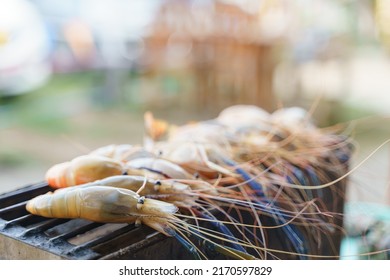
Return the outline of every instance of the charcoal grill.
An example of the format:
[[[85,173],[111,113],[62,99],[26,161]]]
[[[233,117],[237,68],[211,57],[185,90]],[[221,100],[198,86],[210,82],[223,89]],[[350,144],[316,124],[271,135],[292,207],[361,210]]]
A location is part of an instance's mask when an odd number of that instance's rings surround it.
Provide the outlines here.
[[[106,259],[194,259],[174,238],[170,238],[146,226],[136,227],[130,224],[103,224],[80,219],[51,219],[29,214],[24,208],[29,199],[52,190],[45,181],[36,184],[28,185],[11,192],[0,195],[0,259],[87,259],[91,260]],[[311,196],[320,198],[322,203],[316,206],[323,211],[328,211],[334,213],[343,213],[347,180],[343,179],[328,188],[310,191]],[[338,254],[343,231],[343,220],[342,215],[335,215],[330,222],[336,226],[328,232],[321,232],[319,238],[320,242],[314,246],[316,250],[308,253],[333,256]],[[325,171],[329,180],[334,180],[347,172],[348,168],[349,154],[335,150],[336,157],[340,159],[340,166]],[[280,240],[275,232],[270,229],[267,233],[268,239],[268,248],[283,249],[280,245]],[[244,213],[243,218],[250,224],[251,216]],[[293,256],[280,254],[277,256],[287,260]],[[223,256],[215,255],[215,259],[223,259]],[[311,235],[310,231],[305,233]]]

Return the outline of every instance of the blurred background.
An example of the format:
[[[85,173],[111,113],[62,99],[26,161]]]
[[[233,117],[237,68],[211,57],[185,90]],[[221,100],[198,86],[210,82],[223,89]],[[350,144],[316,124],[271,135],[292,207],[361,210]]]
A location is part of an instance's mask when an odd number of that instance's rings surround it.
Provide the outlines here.
[[[46,171],[53,164],[65,161],[103,145],[127,143],[140,144],[143,140],[143,115],[146,110],[152,111],[155,116],[178,124],[215,117],[224,107],[236,104],[252,104],[260,106],[270,112],[282,106],[300,106],[308,110],[318,101],[313,117],[318,126],[323,127],[343,122],[350,123],[358,148],[351,161],[354,167],[390,136],[390,0],[131,0],[79,0],[59,1],[37,0],[0,0],[0,194],[42,180]],[[364,249],[390,247],[390,241],[383,238],[390,229],[390,150],[387,144],[371,157],[351,175],[347,197],[347,224],[357,237],[363,231],[366,237]],[[358,247],[350,245],[349,250]]]

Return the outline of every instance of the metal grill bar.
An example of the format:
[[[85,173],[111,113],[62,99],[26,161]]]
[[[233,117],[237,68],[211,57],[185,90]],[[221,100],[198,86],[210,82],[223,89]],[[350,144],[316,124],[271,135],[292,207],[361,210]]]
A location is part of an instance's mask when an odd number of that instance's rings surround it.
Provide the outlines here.
[[[73,250],[75,251],[82,250],[86,248],[93,248],[93,247],[103,243],[111,240],[123,234],[127,233],[135,228],[135,226],[131,224],[118,229],[108,234],[106,234],[102,236],[87,242],[81,245],[75,246]]]
[[[25,209],[26,203],[26,201],[22,202],[20,202],[14,205],[9,206],[4,208],[0,210],[0,218],[7,220],[12,220],[23,215],[28,214],[27,210]]]
[[[78,235],[89,231],[100,226],[102,224],[86,221],[82,220],[87,223],[86,224],[79,227],[72,228],[72,230],[67,232],[65,232],[49,239],[51,243],[52,242],[57,242],[60,240],[69,240],[69,239]]]
[[[46,220],[39,224],[35,226],[33,226],[29,228],[24,232],[23,236],[27,237],[27,236],[31,235],[35,235],[39,233],[44,233],[44,231],[57,225],[62,224],[68,220],[65,219],[46,219]]]
[[[5,227],[15,226],[16,225],[24,227],[28,227],[28,226],[42,222],[48,219],[40,216],[36,216],[31,214],[27,214],[27,215],[22,216],[6,222],[5,225]]]
[[[0,195],[0,207],[3,208],[23,202],[28,200],[34,197],[45,193],[52,190],[47,184],[46,182],[39,182],[39,183],[26,186],[23,187],[10,193]]]

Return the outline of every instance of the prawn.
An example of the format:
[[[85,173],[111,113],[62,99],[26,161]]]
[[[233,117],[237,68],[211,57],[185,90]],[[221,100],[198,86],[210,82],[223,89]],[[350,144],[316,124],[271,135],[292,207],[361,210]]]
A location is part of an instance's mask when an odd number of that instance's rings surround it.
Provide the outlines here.
[[[177,141],[171,142],[160,142],[155,144],[155,151],[160,157],[175,163],[191,173],[195,173],[206,178],[218,178],[219,174],[225,175],[230,177],[234,177],[235,173],[220,164],[216,159],[216,155],[221,154],[230,154],[227,150],[227,146],[225,149],[221,149],[218,145],[214,145],[210,143],[200,143],[188,141],[185,142]]]
[[[242,259],[244,258],[253,259],[253,256],[219,244],[209,239],[207,232],[201,232],[184,221],[174,215],[179,210],[174,204],[142,196],[130,190],[121,188],[100,185],[98,186],[87,186],[83,187],[77,186],[60,189],[37,196],[28,201],[26,205],[26,209],[29,213],[49,218],[66,218],[70,219],[79,218],[102,223],[134,223],[138,225],[144,224],[169,237],[174,237],[198,259],[207,258],[181,231],[186,230],[198,237],[203,239],[212,249],[229,256]]]
[[[150,157],[141,157],[125,162],[104,156],[92,154],[77,156],[71,160],[62,163],[56,164],[49,168],[45,174],[45,178],[49,185],[54,188],[61,188],[79,185],[95,181],[101,179],[117,175],[126,174],[132,175],[145,176],[157,179],[172,178],[192,178],[192,175],[187,172],[182,168],[174,163],[161,159]]]
[[[77,187],[83,188],[93,186],[97,186],[101,185],[119,188],[127,189],[137,193],[142,196],[158,198],[162,200],[182,206],[190,204],[189,196],[190,198],[189,192],[191,191],[191,187],[189,185],[181,183],[175,180],[157,180],[141,176],[121,175],[116,175],[92,182],[80,185]],[[193,194],[194,196],[197,194]]]
[[[105,186],[97,186],[81,188],[76,186],[74,187],[64,188],[35,197],[27,202],[26,207],[27,211],[32,214],[50,218],[82,218],[96,222],[107,223],[128,223],[145,224],[158,231],[170,237],[170,235],[167,230],[169,226],[169,221],[177,219],[173,215],[178,209],[175,205],[161,201],[143,197],[130,190]]]
[[[54,188],[62,188],[82,184],[115,175],[121,175],[124,171],[124,167],[122,163],[118,161],[106,157],[95,155],[83,155],[62,163],[56,164],[46,171],[45,178],[49,185]]]
[[[180,229],[203,238],[207,231],[199,227],[198,221],[206,221],[217,227],[224,239],[234,247],[231,252],[246,254],[241,245],[271,254],[272,249],[268,247],[266,237],[271,233],[264,234],[263,230],[269,223],[273,229],[281,229],[273,232],[281,236],[282,246],[291,251],[292,255],[308,256],[310,245],[306,240],[310,225],[322,225],[324,229],[332,223],[307,216],[322,214],[315,206],[309,208],[314,200],[311,190],[310,182],[320,186],[324,179],[320,172],[315,172],[312,168],[328,170],[331,161],[335,171],[344,166],[349,154],[349,141],[333,134],[325,134],[311,123],[306,112],[293,109],[270,114],[260,111],[253,107],[248,111],[242,106],[223,111],[215,120],[189,124],[181,127],[161,123],[150,115],[146,115],[148,140],[145,144],[146,148],[129,145],[110,145],[93,152],[89,156],[100,155],[119,164],[118,173],[103,172],[98,169],[92,171],[100,174],[90,177],[81,184],[77,181],[67,182],[68,186],[72,183],[82,189],[106,187],[129,189],[139,197],[171,204],[187,214],[170,213],[172,217],[158,221],[159,226],[154,225],[156,229],[169,236],[174,236],[179,240]],[[293,185],[308,190],[307,193],[295,193],[286,188]],[[176,217],[195,219],[197,227],[188,225]],[[252,219],[246,224],[242,221],[240,210],[250,214]],[[180,234],[182,243],[188,250],[193,250],[185,236]],[[224,221],[212,215],[214,209],[227,217]],[[80,171],[65,174],[69,177],[82,177]],[[225,224],[233,225],[234,234],[224,228]],[[89,170],[89,164],[79,166],[80,170]],[[148,223],[141,219],[130,220],[137,223]],[[167,141],[154,142],[160,140],[167,135]],[[261,230],[261,236],[258,236],[257,228]],[[269,220],[260,219],[260,214]],[[254,229],[252,234],[249,230],[250,226]],[[308,226],[303,229],[300,225]]]
[[[153,198],[172,203],[181,209],[185,209],[197,216],[206,217],[220,229],[230,236],[232,234],[223,225],[217,224],[215,217],[211,213],[208,215],[194,209],[198,209],[207,210],[200,204],[199,199],[206,194],[216,197],[221,194],[212,186],[202,181],[184,181],[191,184],[191,185],[175,180],[168,179],[164,180],[156,180],[140,176],[119,175],[77,186],[81,188],[102,185],[131,190],[139,194],[148,198]],[[215,201],[209,206],[215,209],[217,206],[218,201]],[[244,251],[242,247],[237,247],[243,251]]]

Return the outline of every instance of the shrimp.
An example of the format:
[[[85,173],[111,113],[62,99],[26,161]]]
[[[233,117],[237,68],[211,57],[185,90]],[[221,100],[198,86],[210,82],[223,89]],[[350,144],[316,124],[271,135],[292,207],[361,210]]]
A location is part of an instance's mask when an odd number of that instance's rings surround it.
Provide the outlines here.
[[[121,175],[124,171],[124,165],[120,162],[106,157],[94,155],[84,155],[75,158],[70,161],[57,164],[48,169],[46,173],[45,178],[49,185],[54,188],[60,188],[82,184],[104,178],[115,175]]]
[[[176,127],[155,119],[151,114],[144,115],[147,126],[145,147],[126,145],[110,145],[96,150],[86,156],[84,164],[77,164],[80,159],[75,159],[64,170],[53,175],[67,178],[65,186],[70,186],[69,197],[91,192],[91,197],[99,194],[98,189],[111,187],[118,192],[132,192],[137,201],[155,200],[175,206],[181,213],[168,210],[169,218],[160,216],[156,213],[116,214],[100,220],[109,222],[124,221],[120,216],[128,216],[128,221],[147,224],[153,222],[150,226],[168,236],[180,237],[174,232],[187,231],[199,237],[211,232],[222,237],[235,253],[246,254],[246,247],[256,250],[250,252],[262,257],[271,256],[273,244],[269,245],[266,237],[276,234],[281,237],[279,245],[287,251],[305,258],[313,250],[322,233],[328,233],[334,221],[321,213],[327,209],[314,205],[315,195],[309,184],[322,185],[327,179],[321,170],[341,170],[349,156],[348,140],[331,133],[327,134],[315,127],[308,118],[309,114],[304,111],[294,108],[269,114],[254,107],[237,106],[224,111],[215,119]],[[114,199],[99,197],[96,204],[99,208],[96,214],[118,208]],[[68,199],[69,208],[84,209],[87,205],[75,206],[76,198]],[[216,230],[200,229],[199,221],[210,223]],[[197,227],[192,227],[177,217],[195,220]],[[97,166],[102,166],[103,171],[96,167],[93,158],[98,155],[104,158]],[[110,172],[106,161],[116,163],[115,172]],[[308,190],[295,192],[290,185],[295,185]],[[68,195],[64,193],[62,200],[66,200]],[[89,175],[93,168],[95,176]],[[161,141],[165,135],[167,141]],[[88,217],[95,219],[91,213]],[[228,229],[225,224],[232,225]],[[268,227],[271,231],[263,231]]]
[[[120,176],[114,176],[83,185],[79,185],[78,187],[82,188],[101,185],[127,189],[134,191],[147,198],[152,198],[157,199],[171,203],[183,210],[187,210],[191,214],[208,220],[212,225],[225,234],[228,239],[232,240],[236,239],[227,227],[220,223],[212,213],[207,210],[205,206],[209,206],[214,212],[223,210],[218,208],[219,200],[219,196],[225,195],[226,190],[223,188],[214,188],[206,183],[207,182],[192,180],[183,180],[186,182],[190,183],[191,185],[186,184],[179,181],[169,179],[167,180],[159,180],[149,179],[139,176],[134,176],[122,175]],[[232,247],[242,252],[245,252],[244,248],[233,243]],[[201,202],[202,197],[207,198]]]
[[[253,130],[264,131],[270,131],[272,128],[270,121],[269,121],[271,114],[260,108],[254,105],[233,105],[221,111],[215,121],[220,124],[226,127],[229,131],[233,131],[235,133],[243,131]]]
[[[81,188],[76,186],[58,190],[37,196],[27,202],[26,208],[29,213],[49,218],[82,218],[96,222],[107,223],[129,223],[144,224],[168,236],[171,236],[169,229],[169,221],[177,219],[173,215],[178,209],[175,205],[161,201],[143,197],[130,190],[105,186],[97,186]]]
[[[188,171],[202,175],[207,178],[217,178],[221,174],[233,177],[235,176],[234,172],[224,167],[217,162],[218,154],[228,154],[227,150],[223,150],[218,146],[210,143],[204,144],[192,142],[188,141],[189,142],[164,142],[156,143],[155,148],[157,153],[163,158],[173,162],[179,165]]]
[[[75,186],[67,188],[60,189],[35,197],[27,202],[26,209],[29,213],[49,218],[65,218],[70,219],[79,218],[101,223],[134,223],[138,225],[144,224],[167,236],[176,238],[196,259],[207,258],[207,256],[198,248],[184,235],[182,231],[187,231],[202,240],[202,244],[207,243],[206,247],[215,251],[234,258],[247,259],[255,259],[252,255],[229,248],[215,242],[208,237],[213,235],[204,231],[200,232],[198,227],[194,228],[189,224],[174,215],[179,210],[176,206],[170,203],[141,196],[130,190],[121,188],[106,186]]]
[[[181,183],[175,180],[157,180],[140,176],[120,175],[116,175],[92,182],[80,185],[77,187],[84,187],[97,186],[101,185],[131,190],[142,196],[149,197],[155,197],[174,204],[182,206],[191,204],[191,200],[198,195],[193,192],[191,196],[191,188],[188,184]]]
[[[150,176],[157,179],[164,178],[164,167],[170,171],[175,171],[175,174],[168,172],[171,176],[175,176],[182,172],[181,177],[190,175],[183,170],[171,163],[167,166],[167,163],[157,160],[157,167],[142,164],[141,166],[120,161],[113,158],[93,154],[89,154],[76,157],[70,161],[57,164],[48,169],[45,175],[45,178],[49,185],[54,188],[61,188],[79,185],[95,181],[101,179],[117,175],[125,174],[134,175]],[[149,157],[144,159],[140,157],[138,161],[133,160],[129,162],[140,163],[146,162],[148,164],[153,163]],[[163,168],[161,172],[157,169],[152,168]]]

